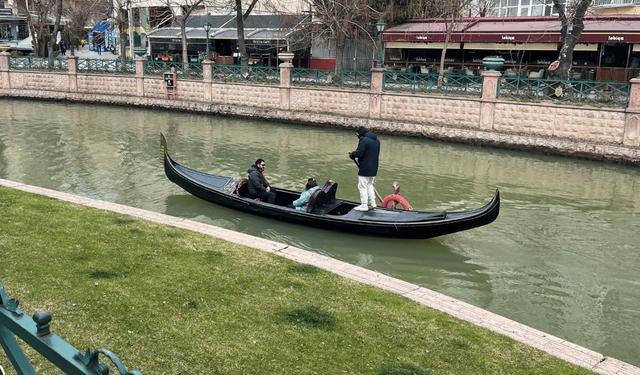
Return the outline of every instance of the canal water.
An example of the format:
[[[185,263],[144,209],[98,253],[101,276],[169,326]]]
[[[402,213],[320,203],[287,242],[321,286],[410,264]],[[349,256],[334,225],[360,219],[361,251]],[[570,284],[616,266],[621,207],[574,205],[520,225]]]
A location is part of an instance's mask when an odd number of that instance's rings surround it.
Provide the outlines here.
[[[486,205],[498,187],[502,194],[501,211],[497,221],[487,226],[430,240],[413,240],[374,238],[328,231],[269,220],[220,207],[195,198],[167,180],[163,172],[158,133],[166,133],[173,158],[187,166],[214,174],[241,177],[258,157],[266,160],[266,176],[273,185],[301,190],[308,177],[338,181],[338,197],[358,200],[356,167],[346,154],[356,148],[357,140],[354,131],[146,109],[0,99],[0,178],[6,179],[190,219],[296,246],[423,286],[640,367],[640,251],[640,169],[632,167],[385,135],[381,135],[381,166],[375,186],[383,197],[392,193],[392,182],[399,181],[401,193],[416,210],[466,210]]]

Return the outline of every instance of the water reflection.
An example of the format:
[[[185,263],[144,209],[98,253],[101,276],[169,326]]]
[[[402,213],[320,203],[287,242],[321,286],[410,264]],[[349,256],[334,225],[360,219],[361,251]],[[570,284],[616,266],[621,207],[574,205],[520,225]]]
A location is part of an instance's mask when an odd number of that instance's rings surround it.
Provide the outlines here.
[[[364,237],[283,223],[238,212],[197,199],[166,179],[162,167],[158,133],[166,133],[173,157],[180,163],[210,173],[241,177],[258,156],[267,159],[267,175],[272,184],[300,190],[308,177],[339,182],[338,197],[358,200],[356,167],[346,154],[356,148],[357,139],[351,131],[232,119],[193,114],[87,105],[2,100],[3,109],[0,113],[0,177],[26,183],[191,219],[293,245],[415,283],[468,302],[613,357],[640,365],[635,349],[640,345],[640,280],[637,275],[640,198],[638,168],[382,135],[381,169],[375,185],[382,196],[392,193],[391,183],[398,180],[403,194],[414,208],[426,210],[467,210],[485,205],[498,187],[503,197],[499,219],[488,226],[430,240],[398,240]]]

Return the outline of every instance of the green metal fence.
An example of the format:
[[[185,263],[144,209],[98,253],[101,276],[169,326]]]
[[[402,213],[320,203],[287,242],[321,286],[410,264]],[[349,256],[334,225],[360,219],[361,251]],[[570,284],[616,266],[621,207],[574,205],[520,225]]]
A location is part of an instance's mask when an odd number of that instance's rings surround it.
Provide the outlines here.
[[[61,71],[68,72],[68,58],[51,58],[27,56],[9,56],[9,68],[12,70],[39,71]]]
[[[343,70],[339,71],[319,69],[293,68],[291,72],[291,84],[295,86],[310,87],[330,87],[344,89],[370,89],[372,76],[371,71],[355,71]]]
[[[278,67],[243,66],[233,65],[226,65],[214,64],[212,67],[212,80],[222,82],[232,82],[237,83],[239,82],[246,83],[272,85],[280,85],[280,73]]]
[[[203,67],[201,63],[166,62],[160,61],[144,61],[144,74],[150,76],[161,76],[166,72],[175,72],[180,79],[201,80],[203,77]]]
[[[551,101],[557,104],[578,105],[586,105],[598,107],[626,108],[628,104],[631,85],[627,82],[605,82],[586,80],[555,80],[523,78],[503,78],[499,80],[497,97],[501,99],[528,102],[534,102]]]
[[[78,73],[99,74],[112,74],[135,75],[136,71],[135,62],[132,60],[124,60],[116,59],[118,60],[95,59],[78,59],[76,63],[76,68]]]
[[[437,73],[428,73],[424,74],[418,73],[405,73],[390,71],[384,73],[383,90],[386,91],[412,93],[420,93],[450,96],[477,97],[481,97],[483,85],[483,77],[460,74],[450,74],[440,75]]]

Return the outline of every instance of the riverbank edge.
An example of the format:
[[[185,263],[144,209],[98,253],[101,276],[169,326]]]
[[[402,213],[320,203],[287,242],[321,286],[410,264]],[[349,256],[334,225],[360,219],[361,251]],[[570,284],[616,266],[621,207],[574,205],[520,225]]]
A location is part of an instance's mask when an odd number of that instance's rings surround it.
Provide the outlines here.
[[[6,98],[63,101],[78,103],[113,105],[132,107],[155,108],[250,119],[256,119],[353,130],[360,125],[380,133],[416,137],[448,142],[522,151],[629,165],[640,166],[640,149],[611,144],[600,144],[574,141],[556,138],[536,137],[518,134],[509,134],[499,132],[452,127],[436,126],[405,122],[351,117],[325,113],[289,111],[198,102],[141,97],[49,91],[5,89],[0,89],[0,97]]]
[[[381,288],[466,321],[504,335],[568,362],[593,371],[599,374],[640,375],[640,368],[596,352],[474,306],[423,287],[337,260],[288,245],[198,222],[114,203],[102,201],[3,179],[0,179],[0,185],[10,188],[53,198],[90,207],[132,216],[157,223],[190,230],[256,249],[272,253],[298,262],[312,265],[347,278]]]

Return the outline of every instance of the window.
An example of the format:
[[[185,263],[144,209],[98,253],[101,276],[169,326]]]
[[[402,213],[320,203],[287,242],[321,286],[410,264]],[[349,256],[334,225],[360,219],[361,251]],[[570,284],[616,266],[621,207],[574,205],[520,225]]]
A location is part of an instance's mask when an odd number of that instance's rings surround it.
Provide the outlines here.
[[[557,15],[553,8],[553,0],[500,0],[489,14],[501,16],[502,17],[529,16]],[[566,0],[560,0],[560,4],[564,7]]]

